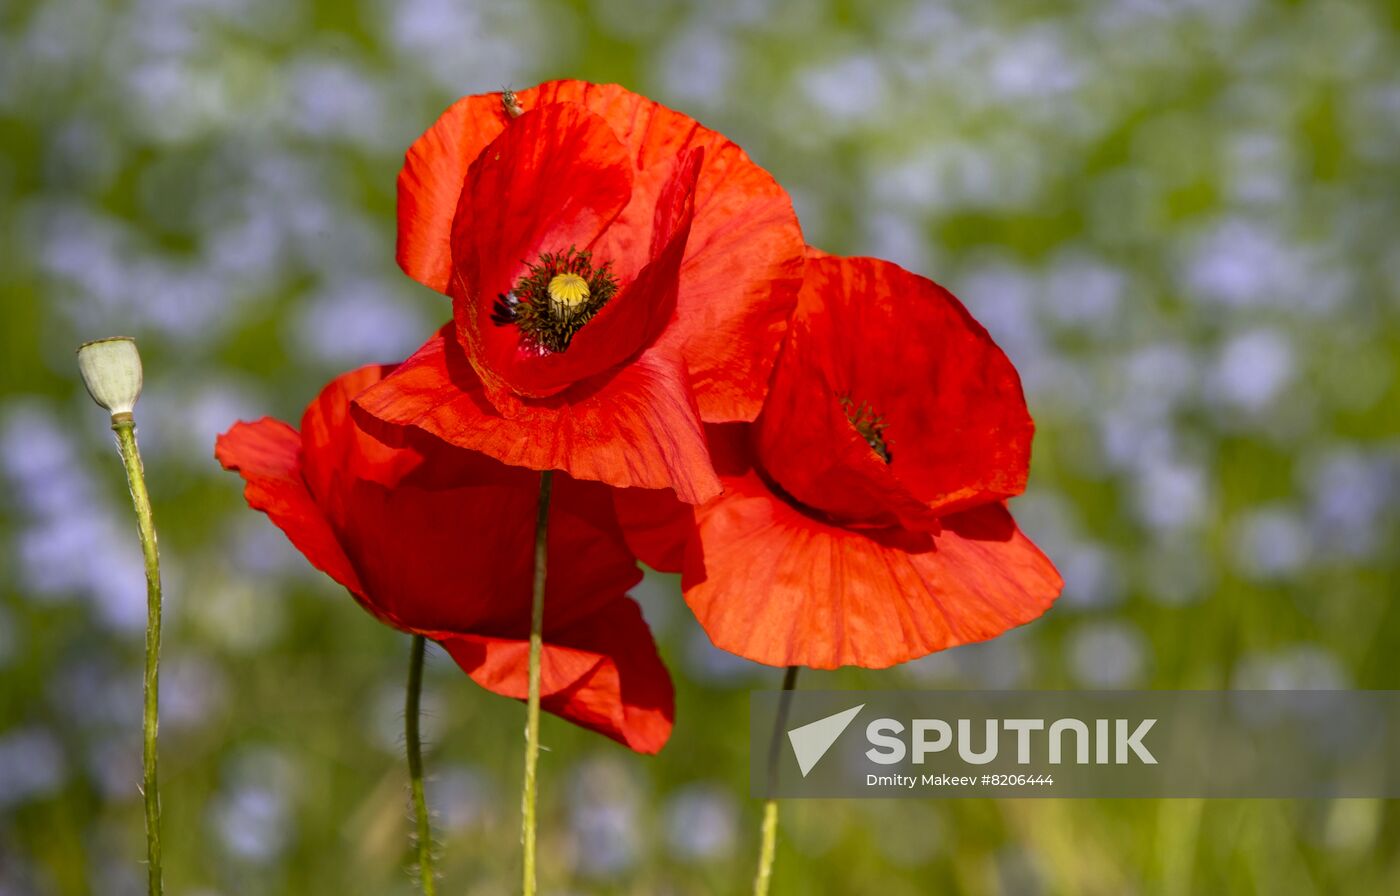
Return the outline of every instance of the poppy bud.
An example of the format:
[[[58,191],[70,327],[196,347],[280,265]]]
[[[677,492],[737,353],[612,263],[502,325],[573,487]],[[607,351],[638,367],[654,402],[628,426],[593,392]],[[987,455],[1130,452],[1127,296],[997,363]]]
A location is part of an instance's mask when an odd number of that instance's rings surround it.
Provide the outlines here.
[[[140,395],[143,383],[142,365],[134,339],[127,337],[111,337],[85,343],[78,348],[78,363],[87,390],[96,403],[108,410],[115,417],[121,414],[131,414]]]

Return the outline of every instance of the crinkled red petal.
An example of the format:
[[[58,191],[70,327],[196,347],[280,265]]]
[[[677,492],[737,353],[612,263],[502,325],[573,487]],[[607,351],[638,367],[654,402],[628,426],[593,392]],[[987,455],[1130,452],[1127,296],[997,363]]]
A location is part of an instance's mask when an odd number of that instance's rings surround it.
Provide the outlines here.
[[[674,720],[674,692],[670,677],[656,650],[650,631],[634,601],[623,597],[568,627],[550,626],[542,654],[541,677],[542,708],[606,735],[641,753],[656,753],[668,740]],[[522,671],[526,668],[529,646],[526,640],[476,635],[442,637],[441,643],[477,684],[504,696],[525,700],[528,682]]]
[[[703,148],[705,160],[696,188],[695,217],[679,276],[677,327],[671,335],[685,358],[704,420],[752,420],[759,412],[776,355],[802,279],[803,240],[789,197],[773,178],[728,139],[681,114],[618,86],[565,80],[518,92],[517,99],[528,112],[559,103],[577,103],[607,120],[633,160],[634,176],[632,200],[600,245],[629,265],[650,245],[655,221],[650,210],[686,149]],[[498,92],[459,99],[409,150],[399,181],[399,262],[406,272],[430,287],[447,293],[453,269],[450,233],[470,165],[510,124]]]
[[[880,669],[954,646],[989,639],[1042,614],[1060,592],[1061,581],[1053,566],[1017,528],[1002,505],[993,504],[947,518],[938,536],[895,529],[854,531],[812,519],[774,495],[753,472],[724,478],[725,495],[697,509],[699,538],[690,540],[683,579],[685,598],[716,646],[752,660],[775,666],[799,665],[827,669],[848,665]]]
[[[404,448],[383,444],[356,427],[349,414],[350,398],[378,381],[392,368],[372,367],[346,374],[327,387],[306,411],[303,434],[274,419],[238,424],[220,438],[215,452],[225,467],[244,475],[249,505],[266,512],[312,562],[350,590],[364,606],[387,624],[443,642],[473,678],[494,691],[523,697],[526,687],[538,474],[508,466],[419,433],[409,433]],[[545,618],[545,708],[644,752],[655,752],[667,740],[673,716],[672,685],[636,605],[624,595],[642,576],[624,541],[606,486],[558,475],[550,508]]]
[[[1019,494],[1026,484],[1033,428],[1015,368],[986,332],[948,291],[891,263],[874,259],[825,256],[809,260],[803,292],[758,430],[762,469],[798,501],[846,520],[884,523],[894,519],[911,528],[935,528],[938,517]],[[891,463],[885,464],[846,418],[842,399],[880,417]]]
[[[523,404],[512,417],[502,416],[489,401],[449,328],[442,330],[382,382],[360,394],[353,404],[360,423],[385,441],[403,441],[407,430],[419,430],[455,445],[484,453],[508,464],[533,469],[561,469],[576,477],[620,487],[671,488],[688,503],[699,503],[721,490],[706,449],[704,432],[679,360],[653,349],[612,375],[581,383],[560,395]]]

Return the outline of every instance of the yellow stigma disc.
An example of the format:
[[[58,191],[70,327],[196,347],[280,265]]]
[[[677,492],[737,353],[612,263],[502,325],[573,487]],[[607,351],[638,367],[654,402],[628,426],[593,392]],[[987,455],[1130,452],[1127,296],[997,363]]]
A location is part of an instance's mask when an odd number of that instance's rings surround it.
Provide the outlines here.
[[[574,273],[559,273],[550,280],[547,288],[548,294],[552,302],[566,309],[572,310],[587,300],[590,294],[588,283],[582,276]]]

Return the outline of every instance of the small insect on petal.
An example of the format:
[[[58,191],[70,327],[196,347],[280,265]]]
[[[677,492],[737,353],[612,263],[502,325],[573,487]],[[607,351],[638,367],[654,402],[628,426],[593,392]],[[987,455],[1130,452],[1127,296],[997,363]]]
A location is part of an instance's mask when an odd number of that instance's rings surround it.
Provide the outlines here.
[[[517,309],[520,301],[513,292],[499,294],[493,305],[491,319],[496,326],[504,326],[515,322],[517,318]]]
[[[514,91],[508,88],[502,91],[502,100],[504,108],[510,118],[516,118],[523,114],[524,110],[520,104]]]

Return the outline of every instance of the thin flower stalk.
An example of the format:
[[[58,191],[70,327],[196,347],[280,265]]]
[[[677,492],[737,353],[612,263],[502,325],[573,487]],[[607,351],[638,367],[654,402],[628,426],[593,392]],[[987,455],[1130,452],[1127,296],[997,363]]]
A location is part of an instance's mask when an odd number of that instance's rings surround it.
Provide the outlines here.
[[[425,637],[414,634],[412,642],[409,675],[405,703],[405,729],[407,758],[409,767],[411,796],[415,814],[418,869],[423,896],[436,896],[436,875],[433,858],[433,843],[429,816],[425,795],[420,729],[420,698],[425,649]]]
[[[761,828],[759,862],[754,885],[754,896],[768,896],[776,850],[776,840],[778,825],[778,804],[774,794],[780,752],[781,734],[786,728],[792,692],[795,688],[799,666],[789,666],[784,674],[782,693],[769,747],[766,783],[769,795],[764,804],[764,813]]]
[[[543,618],[547,565],[547,534],[549,509],[552,487],[552,471],[541,472],[535,536],[533,588],[529,652],[526,742],[525,762],[522,797],[523,891],[526,896],[534,896],[537,891],[537,863],[536,859],[539,734]]]

